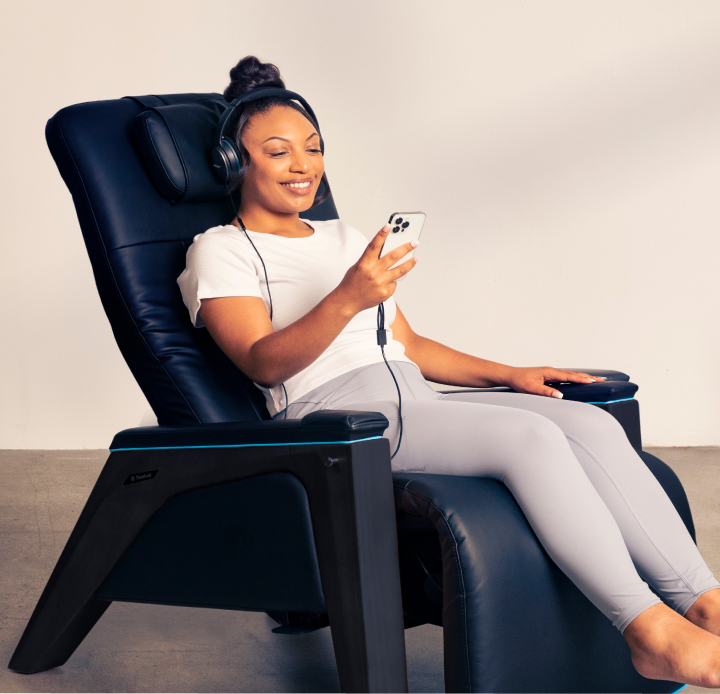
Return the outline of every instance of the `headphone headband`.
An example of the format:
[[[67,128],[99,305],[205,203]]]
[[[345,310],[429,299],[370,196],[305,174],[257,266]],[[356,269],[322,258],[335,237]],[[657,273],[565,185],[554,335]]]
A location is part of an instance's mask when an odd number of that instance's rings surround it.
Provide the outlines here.
[[[214,144],[220,145],[225,134],[224,131],[234,112],[241,106],[253,101],[268,97],[276,97],[295,100],[299,102],[317,123],[317,119],[311,107],[299,94],[282,88],[272,87],[260,87],[248,91],[241,95],[231,102],[220,118],[217,125],[214,138]]]

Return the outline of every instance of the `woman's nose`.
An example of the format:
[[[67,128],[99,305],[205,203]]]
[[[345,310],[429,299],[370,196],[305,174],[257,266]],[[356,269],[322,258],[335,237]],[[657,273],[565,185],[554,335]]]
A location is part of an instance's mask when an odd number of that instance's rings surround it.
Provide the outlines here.
[[[296,153],[291,162],[291,166],[290,170],[293,172],[304,173],[309,170],[310,166],[309,156],[304,152],[300,153]]]

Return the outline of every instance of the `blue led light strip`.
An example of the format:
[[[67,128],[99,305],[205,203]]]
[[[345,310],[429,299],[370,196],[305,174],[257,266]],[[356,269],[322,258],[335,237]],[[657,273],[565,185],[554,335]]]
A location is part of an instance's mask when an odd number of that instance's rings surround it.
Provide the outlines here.
[[[600,405],[609,404],[634,400],[634,397],[629,397],[631,398],[627,398],[615,400],[600,402],[588,402],[584,404]]]
[[[229,448],[250,447],[273,446],[312,445],[347,444],[383,438],[380,436],[374,436],[365,438],[348,441],[322,441],[300,442],[286,443],[288,442],[272,443],[260,443],[238,444],[216,445],[194,446],[164,446],[129,448],[120,448],[110,449],[110,452],[146,450],[173,450],[194,449],[217,448]]]

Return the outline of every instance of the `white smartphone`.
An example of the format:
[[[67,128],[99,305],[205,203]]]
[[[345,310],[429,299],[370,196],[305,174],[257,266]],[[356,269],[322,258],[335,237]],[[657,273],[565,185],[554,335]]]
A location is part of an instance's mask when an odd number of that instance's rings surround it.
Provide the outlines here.
[[[400,212],[391,214],[389,221],[391,230],[387,237],[379,256],[382,257],[400,246],[413,240],[419,240],[426,216],[423,212]],[[414,248],[409,253],[392,265],[390,269],[395,268],[413,258]],[[407,275],[405,275],[397,281],[404,279]]]

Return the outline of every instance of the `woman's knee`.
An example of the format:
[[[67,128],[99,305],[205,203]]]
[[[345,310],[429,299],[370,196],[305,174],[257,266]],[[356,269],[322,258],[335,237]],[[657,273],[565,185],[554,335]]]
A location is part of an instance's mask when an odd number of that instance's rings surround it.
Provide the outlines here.
[[[515,415],[509,425],[506,434],[509,440],[507,448],[510,455],[516,458],[529,458],[538,459],[544,453],[551,455],[567,449],[568,445],[564,432],[557,424],[548,418],[532,412],[523,410],[514,410]]]
[[[616,439],[626,441],[627,437],[624,430],[617,419],[601,408],[585,403],[575,402],[565,433],[589,445],[594,441],[610,441]]]

